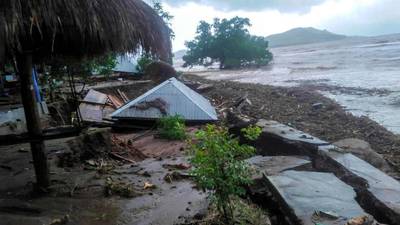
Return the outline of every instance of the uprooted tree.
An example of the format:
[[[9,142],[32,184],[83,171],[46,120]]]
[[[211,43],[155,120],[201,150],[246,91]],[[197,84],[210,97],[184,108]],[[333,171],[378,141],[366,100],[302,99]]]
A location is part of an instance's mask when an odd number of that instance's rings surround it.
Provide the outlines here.
[[[263,37],[255,36],[250,34],[248,29],[251,25],[248,18],[235,17],[231,19],[214,19],[213,25],[203,21],[201,21],[197,29],[197,35],[194,40],[187,42],[186,44],[188,51],[183,58],[185,62],[183,67],[195,66],[193,65],[209,66],[215,63],[219,63],[221,69],[227,69],[267,65],[273,58],[272,54],[268,49],[268,41]]]

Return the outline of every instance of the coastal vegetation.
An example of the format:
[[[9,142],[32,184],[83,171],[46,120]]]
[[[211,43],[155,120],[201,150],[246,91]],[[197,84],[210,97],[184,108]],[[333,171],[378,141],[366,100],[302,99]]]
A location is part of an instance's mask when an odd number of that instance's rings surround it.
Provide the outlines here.
[[[247,18],[235,17],[230,19],[221,19],[215,18],[212,25],[202,20],[197,28],[196,36],[195,39],[186,43],[188,50],[185,56],[183,56],[184,63],[184,67],[191,67],[196,65],[207,66],[213,65],[215,63],[219,63],[220,69],[233,69],[247,67],[267,65],[273,58],[272,54],[268,49],[268,41],[263,37],[255,36],[250,34],[248,29],[251,25],[250,20]]]
[[[250,166],[242,160],[254,154],[255,150],[252,146],[245,145],[241,145],[238,139],[233,137],[226,128],[213,125],[208,125],[196,133],[195,138],[195,142],[191,147],[191,151],[193,155],[191,161],[194,167],[192,172],[199,187],[205,190],[211,191],[214,202],[217,210],[229,225],[234,218],[235,204],[233,204],[233,196],[241,196],[246,193],[243,186],[251,183],[251,171]],[[246,137],[254,140],[259,136],[260,132],[259,127],[250,127],[243,130]]]

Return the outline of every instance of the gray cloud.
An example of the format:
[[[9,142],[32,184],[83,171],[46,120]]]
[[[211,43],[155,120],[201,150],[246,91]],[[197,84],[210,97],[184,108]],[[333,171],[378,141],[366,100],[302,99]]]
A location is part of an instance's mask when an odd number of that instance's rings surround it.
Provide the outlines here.
[[[290,12],[305,13],[309,11],[312,6],[318,5],[324,2],[326,0],[162,0],[162,1],[174,6],[182,5],[190,2],[194,2],[199,4],[211,6],[217,9],[225,11],[240,10],[255,11],[259,11],[267,9],[275,10],[279,10],[281,12]]]
[[[400,7],[400,0],[380,0],[376,2],[376,3],[364,8],[359,8],[355,10],[350,14],[342,16],[338,18],[333,18],[329,21],[325,21],[322,25],[329,30],[334,32],[343,33],[349,35],[364,35],[371,36],[394,33],[400,33],[400,15],[399,11]]]

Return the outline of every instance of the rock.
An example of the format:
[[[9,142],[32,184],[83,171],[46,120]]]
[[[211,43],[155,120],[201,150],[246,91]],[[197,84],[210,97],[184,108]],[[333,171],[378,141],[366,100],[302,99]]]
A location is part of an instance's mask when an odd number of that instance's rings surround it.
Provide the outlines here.
[[[350,138],[346,139],[340,140],[332,144],[342,149],[347,153],[351,153],[364,160],[368,162],[372,165],[379,169],[386,172],[390,172],[390,167],[384,158],[373,150],[368,142],[358,139],[352,138]]]
[[[145,79],[149,79],[157,83],[160,83],[173,77],[177,77],[177,73],[175,69],[169,64],[165,62],[159,61],[155,61],[157,62],[153,62],[147,66],[144,77]]]
[[[325,155],[320,161],[319,159],[315,162],[315,166],[319,169],[334,172],[336,176],[354,188],[357,192],[358,200],[363,207],[373,214],[374,217],[380,221],[392,225],[397,225],[400,220],[400,182],[389,176],[380,170],[372,166],[372,165],[350,153],[343,153],[331,151],[321,152],[321,155]]]
[[[352,187],[347,185],[336,177],[331,173],[308,172],[292,171],[287,171],[275,176],[268,176],[266,179],[274,196],[278,199],[281,209],[288,213],[289,220],[294,224],[302,224],[306,225],[319,224],[329,225],[338,224],[345,224],[349,219],[360,216],[368,215],[359,205],[355,199],[356,194]]]

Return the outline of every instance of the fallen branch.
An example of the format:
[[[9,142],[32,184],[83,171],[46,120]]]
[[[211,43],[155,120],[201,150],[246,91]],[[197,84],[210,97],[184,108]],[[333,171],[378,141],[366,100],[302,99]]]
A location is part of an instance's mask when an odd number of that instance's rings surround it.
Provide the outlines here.
[[[131,163],[136,163],[136,162],[130,159],[124,157],[114,152],[110,152],[109,154],[113,157],[119,159],[119,160],[123,160]]]

